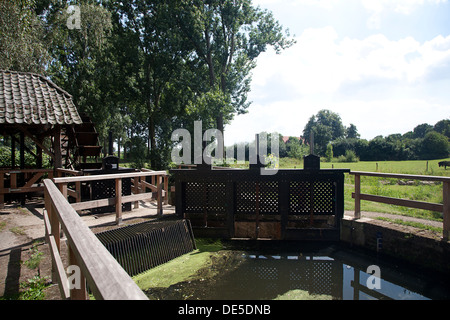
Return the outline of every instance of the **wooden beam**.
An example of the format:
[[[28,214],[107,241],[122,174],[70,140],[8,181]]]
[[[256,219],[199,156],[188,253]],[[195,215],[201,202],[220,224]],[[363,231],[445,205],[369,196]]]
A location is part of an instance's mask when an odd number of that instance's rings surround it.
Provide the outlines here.
[[[38,146],[47,154],[54,160],[55,160],[55,157],[53,153],[47,148],[35,137],[25,128],[22,126],[18,126],[19,130],[20,130],[28,137]]]
[[[58,125],[55,127],[54,136],[53,146],[54,152],[54,167],[55,169],[63,167],[62,166],[62,159],[61,140],[61,127],[62,126]]]
[[[0,189],[1,191],[4,187],[4,173],[2,172],[0,172]],[[4,207],[4,192],[3,194],[0,190],[0,209],[3,209]]]
[[[444,182],[443,185],[443,210],[442,208],[443,216],[443,240],[448,241],[450,236],[450,182]]]
[[[101,199],[89,201],[74,203],[71,204],[72,208],[73,208],[77,211],[106,206],[110,206],[115,205],[116,201],[116,197],[113,198]],[[153,193],[141,193],[139,194],[130,195],[126,196],[122,196],[122,204],[125,203],[151,199],[153,197]]]
[[[349,174],[355,175],[370,176],[388,178],[402,179],[417,180],[427,181],[450,182],[450,177],[438,176],[419,175],[401,174],[385,173],[367,172],[355,171],[351,171]]]
[[[93,175],[83,176],[65,177],[55,178],[53,179],[56,184],[63,183],[67,183],[79,181],[82,182],[93,181],[113,179],[124,178],[128,178],[141,177],[150,176],[167,175],[166,171],[155,171],[151,172],[135,172],[125,173],[113,174]]]
[[[115,180],[115,202],[116,218],[116,222],[117,224],[121,224],[122,222],[122,179],[120,178]]]
[[[360,175],[355,175],[355,191],[354,195],[355,203],[355,207],[354,218],[356,219],[360,219],[361,217],[360,200]]]
[[[48,238],[49,247],[51,252],[52,257],[52,261],[55,265],[55,272],[56,280],[60,290],[61,298],[65,300],[70,299],[70,290],[68,284],[68,279],[59,253],[57,247],[54,237],[50,234]]]
[[[360,194],[360,199],[363,200],[388,204],[407,207],[413,208],[433,211],[438,212],[443,212],[443,205],[441,204],[433,203],[402,199],[366,194]],[[352,193],[352,198],[355,198],[355,193]]]

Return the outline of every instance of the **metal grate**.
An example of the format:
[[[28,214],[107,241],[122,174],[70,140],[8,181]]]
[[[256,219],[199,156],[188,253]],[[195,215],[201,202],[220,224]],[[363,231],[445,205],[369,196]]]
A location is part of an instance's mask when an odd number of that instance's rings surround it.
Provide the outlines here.
[[[226,190],[225,183],[213,182],[186,182],[185,196],[186,202],[185,211],[188,213],[204,212],[213,213],[225,213],[226,207]]]
[[[309,214],[310,212],[311,185],[311,181],[290,181],[290,200],[289,207],[290,211],[289,214]]]
[[[335,213],[335,187],[333,181],[290,181],[290,193],[289,214],[299,215],[306,214],[326,214],[330,215]]]
[[[236,213],[255,214],[258,208],[260,214],[279,214],[279,188],[278,181],[264,181],[260,182],[254,181],[240,181],[236,183],[237,193]]]
[[[97,237],[124,269],[131,276],[141,273],[156,266],[167,262],[177,257],[190,252],[195,249],[195,242],[189,221],[185,220],[179,220],[175,221],[154,221],[139,223],[115,229],[102,232],[96,234]]]

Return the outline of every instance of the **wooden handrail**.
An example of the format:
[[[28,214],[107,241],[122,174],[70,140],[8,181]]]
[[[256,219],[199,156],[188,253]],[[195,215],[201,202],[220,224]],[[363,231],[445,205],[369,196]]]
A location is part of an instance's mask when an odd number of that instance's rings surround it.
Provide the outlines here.
[[[155,171],[142,169],[145,171],[124,173],[80,176],[54,178],[53,181],[58,185],[60,190],[64,197],[70,195],[76,197],[76,202],[71,205],[76,210],[81,210],[105,206],[114,205],[116,212],[116,223],[119,224],[122,222],[122,203],[134,202],[134,209],[139,207],[138,200],[144,200],[153,198],[153,191],[156,195],[157,201],[157,209],[158,215],[163,215],[163,198],[164,204],[168,204],[168,174],[164,171]],[[103,199],[81,202],[81,182],[99,181],[100,180],[115,180],[115,197]],[[132,178],[134,185],[133,191],[134,195],[122,196],[122,178]],[[141,177],[152,176],[157,183],[153,185],[141,180]],[[74,190],[68,189],[68,183],[75,183],[76,189]],[[147,188],[151,189],[152,193],[144,193]]]
[[[49,236],[52,237],[53,248],[58,248],[60,243],[59,234],[60,225],[66,235],[70,254],[75,261],[70,261],[70,265],[77,265],[80,269],[96,299],[113,300],[147,300],[147,297],[86,225],[61,193],[53,182],[49,179],[44,179],[46,209],[49,216],[46,224],[50,223],[51,230]],[[57,263],[53,260],[54,265],[61,267],[61,263]],[[69,290],[73,299],[73,293],[76,289]],[[60,274],[64,273],[59,270]]]
[[[360,201],[363,200],[383,203],[419,209],[428,210],[439,212],[442,212],[443,218],[443,240],[448,241],[450,236],[450,177],[419,175],[400,174],[388,173],[367,172],[351,171],[350,174],[355,175],[355,192],[351,194],[355,201],[355,207],[354,218],[357,219],[361,218],[361,206]],[[368,176],[388,178],[406,179],[428,181],[442,182],[443,186],[443,204],[418,201],[365,194],[361,193],[361,176]]]
[[[357,171],[351,171],[350,174],[354,175],[371,176],[388,178],[409,179],[427,181],[449,182],[450,182],[450,177],[439,176],[419,175],[402,174],[390,173],[369,172]]]
[[[137,177],[152,176],[167,176],[166,171],[151,171],[149,172],[136,172],[126,173],[112,174],[92,175],[80,176],[66,177],[54,178],[54,182],[59,184],[60,183],[80,182],[93,181],[112,179],[131,178]]]

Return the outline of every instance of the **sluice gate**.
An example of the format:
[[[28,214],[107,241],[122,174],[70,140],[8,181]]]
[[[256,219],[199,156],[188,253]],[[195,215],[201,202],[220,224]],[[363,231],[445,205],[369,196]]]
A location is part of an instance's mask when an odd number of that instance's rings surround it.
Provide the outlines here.
[[[320,157],[311,155],[304,158],[304,169],[281,169],[270,175],[262,175],[258,166],[247,169],[223,169],[217,170],[205,165],[198,165],[196,169],[170,169],[175,178],[176,202],[176,214],[181,218],[190,220],[196,237],[215,237],[233,239],[314,240],[327,240],[338,241],[340,237],[340,226],[344,211],[344,173],[350,169],[320,169]]]
[[[189,220],[169,220],[167,221],[151,221],[139,223],[97,233],[96,236],[130,276],[136,275],[196,249],[195,242]]]

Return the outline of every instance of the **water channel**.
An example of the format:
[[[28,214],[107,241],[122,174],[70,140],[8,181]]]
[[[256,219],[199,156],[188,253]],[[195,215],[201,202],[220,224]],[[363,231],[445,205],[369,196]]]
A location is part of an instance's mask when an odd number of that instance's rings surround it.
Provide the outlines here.
[[[450,299],[450,282],[447,276],[424,270],[398,260],[333,244],[302,245],[300,249],[297,245],[256,245],[258,246],[227,250],[223,257],[223,261],[219,259],[210,267],[217,269],[214,277],[201,277],[195,280],[178,283],[168,288],[157,288],[146,291],[150,299],[199,300],[267,300],[271,299],[292,300],[302,299],[307,300],[323,299],[330,300],[375,300],[379,299],[408,300]]]

